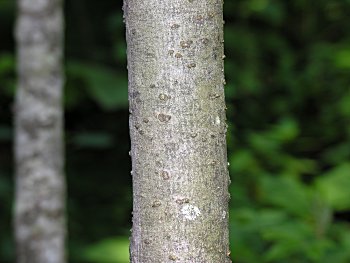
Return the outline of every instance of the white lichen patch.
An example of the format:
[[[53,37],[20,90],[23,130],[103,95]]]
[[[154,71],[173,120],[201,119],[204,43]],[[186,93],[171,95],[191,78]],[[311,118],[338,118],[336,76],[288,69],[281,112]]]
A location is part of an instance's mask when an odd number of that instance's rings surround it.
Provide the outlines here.
[[[201,213],[198,207],[190,204],[186,204],[182,207],[181,212],[185,219],[190,220],[195,220]]]
[[[218,115],[215,120],[216,125],[220,125],[221,121],[220,122],[220,118]]]
[[[225,219],[226,217],[226,213],[227,215],[226,211],[223,211],[222,214],[222,219]]]

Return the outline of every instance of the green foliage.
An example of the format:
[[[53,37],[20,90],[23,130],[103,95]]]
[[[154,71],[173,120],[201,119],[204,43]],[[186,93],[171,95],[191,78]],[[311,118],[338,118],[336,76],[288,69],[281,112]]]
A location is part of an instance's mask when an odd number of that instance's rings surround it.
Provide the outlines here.
[[[323,197],[332,208],[338,211],[346,210],[350,210],[350,163],[343,163],[316,179],[317,188],[318,188]]]
[[[106,239],[96,244],[94,244],[88,247],[82,252],[83,256],[84,262],[99,263],[129,263],[129,238],[109,238],[111,239]]]
[[[70,107],[80,102],[79,99],[83,97],[83,94],[79,94],[79,90],[74,90],[74,85],[80,82],[85,89],[87,95],[97,103],[101,107],[105,110],[113,110],[128,107],[127,82],[126,74],[122,75],[118,72],[97,64],[90,64],[73,61],[68,61],[66,66],[69,80],[66,90],[66,102]]]
[[[343,263],[350,262],[350,246],[349,241],[350,201],[350,130],[349,121],[350,113],[349,76],[348,71],[350,67],[349,38],[350,23],[346,15],[350,10],[350,1],[317,1],[238,0],[226,2],[226,29],[225,33],[227,86],[228,118],[231,122],[228,136],[230,169],[232,180],[231,190],[232,198],[230,219],[232,254],[233,262],[246,263],[257,262],[268,263],[291,262]]]
[[[2,80],[0,88],[1,88],[3,93],[8,96],[13,96],[14,94],[15,86],[14,81],[15,77],[14,74],[15,68],[14,55],[9,53],[0,53],[0,79]]]
[[[335,66],[342,69],[347,70],[350,68],[350,48],[344,48],[336,51],[334,59]]]

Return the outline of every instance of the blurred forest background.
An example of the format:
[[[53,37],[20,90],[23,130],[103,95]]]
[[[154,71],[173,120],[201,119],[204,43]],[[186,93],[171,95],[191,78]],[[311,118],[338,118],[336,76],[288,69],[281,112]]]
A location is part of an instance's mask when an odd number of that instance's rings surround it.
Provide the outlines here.
[[[350,262],[350,13],[350,0],[226,0],[225,5],[226,95],[229,130],[228,139],[230,170],[232,181],[230,222],[232,259],[234,263],[287,263],[346,263]],[[65,66],[66,73],[65,104],[66,171],[68,187],[69,262],[101,262],[128,263],[128,238],[130,234],[132,197],[129,151],[126,52],[121,0],[67,0],[65,4],[66,29]],[[11,216],[13,203],[12,108],[16,82],[13,30],[16,12],[15,0],[0,0],[0,262],[13,262],[14,256]]]

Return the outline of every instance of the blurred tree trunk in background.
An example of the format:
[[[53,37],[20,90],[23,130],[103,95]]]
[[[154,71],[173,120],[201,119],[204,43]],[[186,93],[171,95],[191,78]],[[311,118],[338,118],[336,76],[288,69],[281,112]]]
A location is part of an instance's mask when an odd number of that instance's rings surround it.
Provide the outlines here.
[[[18,15],[16,31],[17,47],[18,86],[15,110],[15,122],[16,132],[15,137],[16,183],[15,228],[16,232],[17,254],[18,263],[60,263],[65,262],[64,242],[65,236],[65,183],[63,173],[63,164],[62,97],[63,75],[62,71],[63,27],[62,0],[18,0]]]
[[[228,229],[228,187],[229,181],[227,165],[226,142],[226,125],[224,91],[223,55],[223,27],[222,0],[144,0],[124,0],[128,53],[131,149],[133,185],[133,225],[131,243],[131,263],[178,262],[231,262],[229,258]]]

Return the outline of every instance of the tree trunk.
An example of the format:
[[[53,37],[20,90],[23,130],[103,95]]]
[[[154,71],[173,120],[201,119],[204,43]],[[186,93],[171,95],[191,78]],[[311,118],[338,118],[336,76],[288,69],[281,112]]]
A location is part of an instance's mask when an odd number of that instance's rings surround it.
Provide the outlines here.
[[[193,262],[204,263],[223,263],[231,262],[229,258],[228,229],[228,187],[229,181],[227,163],[223,60],[223,19],[222,0],[124,0],[124,6],[128,52],[130,118],[131,147],[133,186],[133,223],[130,258],[133,263]]]
[[[15,129],[16,190],[15,223],[18,263],[65,263],[64,243],[65,235],[65,185],[63,173],[63,158],[62,105],[61,101],[63,81],[62,71],[63,27],[62,0],[18,0],[18,16],[16,29],[18,69],[18,86],[15,110]]]

